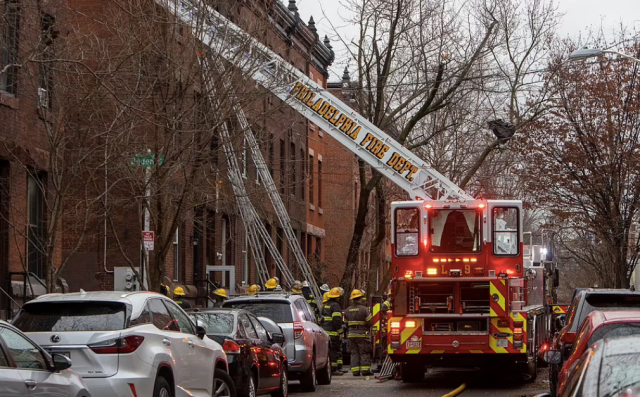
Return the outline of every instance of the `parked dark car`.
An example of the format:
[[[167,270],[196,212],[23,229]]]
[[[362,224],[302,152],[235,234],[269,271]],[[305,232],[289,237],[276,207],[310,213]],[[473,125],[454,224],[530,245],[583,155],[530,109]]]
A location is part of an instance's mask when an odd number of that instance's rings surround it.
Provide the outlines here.
[[[561,359],[559,363],[549,365],[549,375],[551,396],[555,396],[558,382],[558,374],[564,363],[569,358],[572,347],[575,341],[577,332],[586,317],[592,312],[596,310],[602,311],[611,310],[635,310],[640,309],[640,292],[620,289],[586,289],[577,293],[568,311],[566,323],[559,333],[555,335],[550,350],[559,350]]]
[[[277,333],[266,329],[274,330],[272,323],[266,326],[251,313],[245,310],[239,309],[212,308],[186,310],[195,321],[203,324],[207,330],[207,336],[221,344],[228,357],[229,373],[234,382],[238,396],[253,397],[257,395],[270,393],[274,397],[286,397],[288,393],[287,359],[283,349],[285,338],[280,329]]]
[[[594,397],[637,396],[640,392],[640,336],[630,336],[601,340],[585,351],[578,361],[574,370],[568,378],[565,387],[560,393],[559,397]],[[560,352],[555,351],[547,354],[556,355],[559,359]]]

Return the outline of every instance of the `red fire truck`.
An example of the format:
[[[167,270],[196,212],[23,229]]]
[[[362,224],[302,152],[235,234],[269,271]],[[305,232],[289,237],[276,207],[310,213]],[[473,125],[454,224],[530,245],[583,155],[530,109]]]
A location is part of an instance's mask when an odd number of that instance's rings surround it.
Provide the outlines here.
[[[521,201],[479,200],[459,200],[398,202],[392,204],[393,243],[392,248],[393,296],[392,315],[388,323],[389,346],[388,351],[393,361],[402,363],[402,376],[405,381],[420,380],[425,372],[425,366],[485,366],[498,365],[524,374],[530,379],[535,379],[537,367],[537,352],[547,336],[549,310],[545,306],[543,296],[547,288],[544,268],[525,267],[523,238],[522,205]]]

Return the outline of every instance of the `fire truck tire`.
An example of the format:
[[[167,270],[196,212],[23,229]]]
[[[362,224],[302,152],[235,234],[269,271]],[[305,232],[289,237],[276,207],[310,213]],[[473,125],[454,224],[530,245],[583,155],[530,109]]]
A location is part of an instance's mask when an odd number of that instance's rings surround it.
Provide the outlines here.
[[[425,367],[422,365],[411,365],[407,363],[401,363],[401,373],[402,379],[404,383],[413,383],[420,382],[424,380],[425,371]]]

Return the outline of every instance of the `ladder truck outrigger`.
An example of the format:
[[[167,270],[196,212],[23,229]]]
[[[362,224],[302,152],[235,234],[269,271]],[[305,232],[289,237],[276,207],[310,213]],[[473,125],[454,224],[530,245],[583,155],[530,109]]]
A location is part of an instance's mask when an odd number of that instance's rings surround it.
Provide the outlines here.
[[[256,82],[284,101],[367,163],[406,191],[413,200],[391,203],[392,241],[392,305],[388,322],[388,353],[392,360],[401,364],[403,380],[420,380],[429,366],[490,367],[506,372],[514,369],[534,380],[540,348],[548,338],[552,299],[548,299],[554,272],[535,267],[531,261],[525,261],[523,234],[523,206],[521,201],[475,199],[315,82],[201,0],[155,0],[191,28],[193,33],[212,53],[251,76]]]

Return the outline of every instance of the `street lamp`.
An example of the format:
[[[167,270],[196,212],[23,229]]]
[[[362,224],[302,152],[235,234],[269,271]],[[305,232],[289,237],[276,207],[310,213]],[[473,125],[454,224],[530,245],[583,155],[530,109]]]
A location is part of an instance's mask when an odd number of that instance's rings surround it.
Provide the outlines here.
[[[569,56],[569,61],[574,61],[585,60],[589,58],[602,56],[605,54],[614,54],[637,63],[640,63],[640,59],[635,58],[626,54],[617,51],[611,50],[604,50],[584,47],[584,48],[577,50],[573,51]]]

